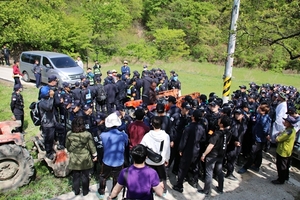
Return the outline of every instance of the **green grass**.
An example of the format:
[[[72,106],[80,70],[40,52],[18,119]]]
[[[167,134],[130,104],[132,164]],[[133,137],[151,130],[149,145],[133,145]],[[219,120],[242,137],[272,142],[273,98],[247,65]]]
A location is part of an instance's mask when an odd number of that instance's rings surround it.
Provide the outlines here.
[[[165,69],[169,76],[169,71],[174,70],[179,74],[179,79],[182,84],[182,94],[188,94],[194,92],[200,92],[208,95],[209,93],[213,91],[220,96],[222,95],[223,83],[222,77],[224,72],[224,67],[205,63],[181,62],[175,63],[157,63],[147,68],[156,68]],[[34,164],[37,171],[36,179],[28,185],[16,190],[5,193],[0,195],[0,200],[9,199],[47,199],[72,191],[70,177],[64,178],[55,178],[53,174],[50,173],[44,162]],[[278,83],[286,85],[292,85],[300,89],[299,75],[289,74],[281,74],[270,72],[264,72],[258,69],[234,68],[233,70],[232,87],[231,91],[238,89],[239,85],[243,84],[247,86],[249,82],[253,81],[258,84],[267,83]],[[38,91],[36,88],[26,86],[22,92],[25,102],[25,126],[27,134],[25,138],[27,147],[30,151],[33,145],[32,139],[38,132],[38,127],[34,126],[31,121],[28,107],[32,101],[36,101]],[[0,120],[10,120],[12,115],[9,107],[13,84],[1,81],[0,82],[0,113],[1,111]],[[107,70],[112,69],[120,70],[122,63],[115,61],[102,65],[102,72],[105,76]],[[128,63],[132,71],[136,70],[140,71],[143,69],[142,64],[138,64]],[[94,179],[92,179],[92,184],[96,183]],[[33,153],[32,151],[32,156],[37,156]]]

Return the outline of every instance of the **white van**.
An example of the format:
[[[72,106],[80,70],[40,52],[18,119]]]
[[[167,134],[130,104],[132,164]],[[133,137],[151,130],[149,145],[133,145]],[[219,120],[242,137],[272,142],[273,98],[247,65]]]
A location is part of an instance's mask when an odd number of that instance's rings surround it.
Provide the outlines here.
[[[36,79],[32,71],[33,66],[35,62],[35,60],[39,60],[41,65],[43,69],[42,68],[41,82],[47,84],[49,75],[55,75],[59,80],[59,86],[61,86],[62,82],[66,82],[70,83],[74,85],[76,81],[80,81],[80,76],[84,74],[84,72],[82,68],[78,66],[76,62],[68,55],[54,52],[42,51],[26,51],[21,53],[20,58],[20,64],[19,68],[23,76],[24,81],[28,82]]]

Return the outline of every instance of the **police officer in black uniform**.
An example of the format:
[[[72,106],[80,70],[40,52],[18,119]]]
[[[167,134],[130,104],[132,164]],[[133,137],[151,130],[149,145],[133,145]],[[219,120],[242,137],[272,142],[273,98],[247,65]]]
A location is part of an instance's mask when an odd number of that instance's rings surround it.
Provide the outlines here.
[[[14,116],[15,121],[16,120],[20,120],[21,122],[21,126],[16,128],[15,130],[16,132],[25,133],[23,132],[24,118],[24,102],[23,97],[20,92],[22,91],[22,87],[20,84],[16,84],[14,87],[14,91],[12,94],[11,102],[10,104],[11,110]]]

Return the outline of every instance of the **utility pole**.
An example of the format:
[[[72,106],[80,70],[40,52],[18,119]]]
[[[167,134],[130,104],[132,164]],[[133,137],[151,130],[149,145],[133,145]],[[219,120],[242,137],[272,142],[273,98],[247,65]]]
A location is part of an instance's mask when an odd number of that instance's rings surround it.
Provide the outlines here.
[[[230,28],[228,45],[227,50],[227,57],[226,61],[225,70],[223,77],[223,92],[222,94],[223,102],[226,103],[228,102],[230,93],[230,89],[232,80],[231,81],[232,75],[232,71],[234,56],[236,41],[236,36],[237,22],[239,14],[240,0],[234,0],[234,2],[232,10],[231,21]]]

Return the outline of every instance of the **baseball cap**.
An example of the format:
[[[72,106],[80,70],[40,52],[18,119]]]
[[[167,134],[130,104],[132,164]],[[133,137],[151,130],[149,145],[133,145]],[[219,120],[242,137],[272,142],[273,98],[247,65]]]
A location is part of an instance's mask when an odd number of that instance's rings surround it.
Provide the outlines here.
[[[112,73],[116,73],[118,72],[114,69],[113,68]]]
[[[295,126],[298,121],[299,120],[297,120],[293,117],[289,115],[285,118],[282,118],[287,121],[293,126]]]
[[[220,112],[221,112],[227,115],[228,116],[230,116],[231,112],[231,108],[229,106],[225,106],[221,108]]]
[[[74,100],[76,101],[72,101],[71,106],[72,110],[73,109],[78,106],[80,106],[80,100]]]
[[[82,110],[86,111],[91,108],[91,105],[89,104],[85,104],[82,108]]]
[[[63,82],[62,84],[63,88],[68,87],[70,87],[70,83],[66,82]]]
[[[80,82],[76,81],[75,84],[76,87],[80,86]]]
[[[244,85],[239,86],[240,89],[246,89],[246,86]]]
[[[47,86],[45,86],[41,88],[40,91],[40,96],[41,98],[45,98],[49,97],[50,88]]]
[[[125,65],[125,63],[128,64],[128,61],[125,60],[124,63]]]
[[[108,69],[107,74],[112,74],[112,72],[113,71],[109,70]]]
[[[187,109],[187,110],[191,109],[191,107],[189,103],[187,102],[183,102],[181,106],[183,108]]]
[[[55,75],[52,75],[48,76],[48,83],[49,83],[53,81],[57,81],[57,77]]]
[[[215,101],[211,101],[209,104],[209,105],[214,107],[215,106],[219,104]]]
[[[279,96],[284,99],[286,99],[286,97],[285,93],[281,92],[279,92]]]
[[[241,109],[237,109],[233,112],[235,113],[242,114],[242,110]]]
[[[96,113],[96,117],[95,117],[97,122],[99,123],[100,121],[105,120],[106,116],[105,114],[98,112]]]
[[[85,87],[87,87],[89,84],[90,83],[86,80],[81,84]]]
[[[86,76],[84,75],[80,75],[80,79],[82,80],[86,78]]]
[[[108,129],[109,128],[116,126],[118,127],[119,126],[122,124],[121,120],[115,112],[111,114],[106,117],[105,121],[105,125]]]
[[[68,104],[72,103],[72,99],[68,96],[67,95],[64,99],[64,103],[63,101],[64,105],[68,105]]]
[[[17,84],[15,85],[14,86],[14,91],[16,91],[20,89],[21,87],[22,89],[22,85],[18,84]]]

